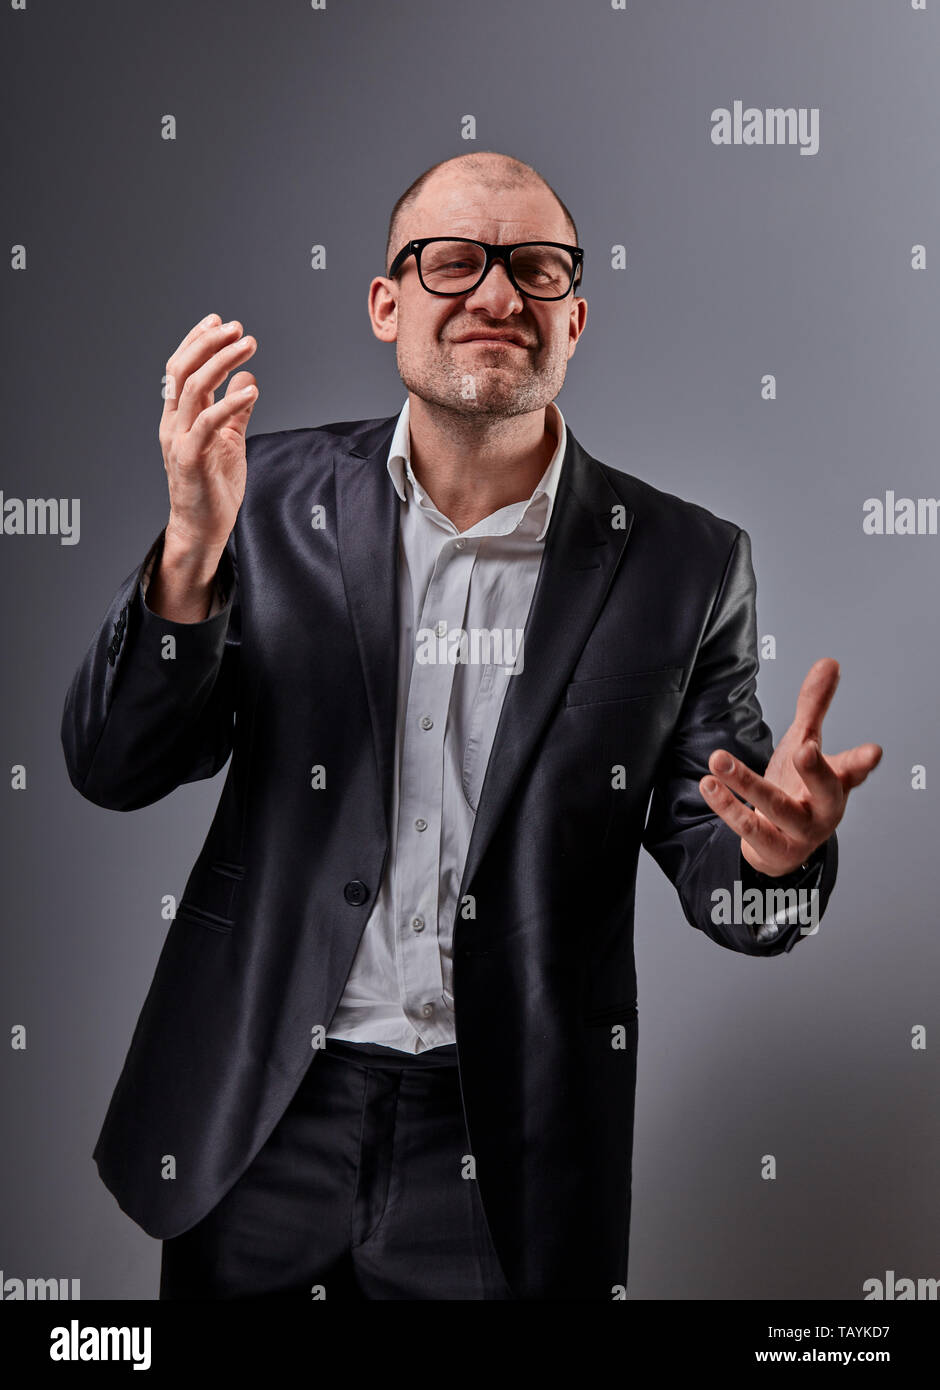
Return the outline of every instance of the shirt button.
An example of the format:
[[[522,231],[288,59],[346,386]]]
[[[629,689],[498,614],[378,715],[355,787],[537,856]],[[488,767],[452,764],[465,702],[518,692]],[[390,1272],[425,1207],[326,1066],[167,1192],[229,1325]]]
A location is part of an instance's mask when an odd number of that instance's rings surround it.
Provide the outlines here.
[[[424,730],[430,730],[433,726],[434,722],[432,717],[428,715],[423,715],[420,720],[420,727]]]
[[[446,636],[448,629],[446,620],[440,619],[436,625],[436,634],[439,636]]]
[[[463,539],[459,539],[455,541],[455,549],[461,550],[465,547],[466,543]]]
[[[431,1016],[434,1007],[432,1003],[428,1003],[423,1006],[421,1011],[423,1016],[427,1017]]]
[[[422,818],[417,818],[414,823],[417,830],[422,832],[427,829],[427,821]]]
[[[415,932],[421,932],[424,928],[425,924],[424,917],[417,915],[412,918],[411,925]]]

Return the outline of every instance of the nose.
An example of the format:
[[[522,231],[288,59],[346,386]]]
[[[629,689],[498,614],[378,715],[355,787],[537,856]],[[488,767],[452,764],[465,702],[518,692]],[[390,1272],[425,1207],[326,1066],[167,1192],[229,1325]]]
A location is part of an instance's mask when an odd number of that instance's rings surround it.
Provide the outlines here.
[[[480,284],[468,295],[465,303],[468,308],[484,308],[495,317],[506,317],[509,313],[521,310],[523,306],[523,298],[513,285],[502,262],[494,260]]]

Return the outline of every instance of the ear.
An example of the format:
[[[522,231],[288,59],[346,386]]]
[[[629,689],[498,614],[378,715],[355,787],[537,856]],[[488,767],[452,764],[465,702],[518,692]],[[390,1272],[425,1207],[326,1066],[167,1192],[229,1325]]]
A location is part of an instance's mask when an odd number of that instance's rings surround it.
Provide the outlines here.
[[[380,341],[393,343],[397,338],[397,312],[399,287],[396,281],[384,276],[377,276],[371,282],[368,294],[368,311],[373,332]]]

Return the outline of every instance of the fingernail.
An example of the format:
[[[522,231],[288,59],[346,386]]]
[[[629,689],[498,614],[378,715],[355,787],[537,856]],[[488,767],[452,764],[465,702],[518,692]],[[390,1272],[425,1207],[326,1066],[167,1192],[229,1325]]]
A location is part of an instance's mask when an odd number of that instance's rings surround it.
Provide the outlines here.
[[[703,782],[703,789],[709,793],[715,792],[717,788],[717,784],[714,778],[706,778]]]
[[[734,766],[733,759],[725,753],[721,753],[715,759],[717,771],[728,773],[732,771]]]

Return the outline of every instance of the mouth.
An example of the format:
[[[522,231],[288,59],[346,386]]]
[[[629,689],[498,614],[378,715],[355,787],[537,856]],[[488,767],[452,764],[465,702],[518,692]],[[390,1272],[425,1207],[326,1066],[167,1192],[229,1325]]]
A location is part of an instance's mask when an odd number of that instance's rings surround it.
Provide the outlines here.
[[[503,338],[480,336],[456,340],[461,344],[485,345],[491,347],[513,347],[519,349],[523,349],[524,345],[515,340]]]

